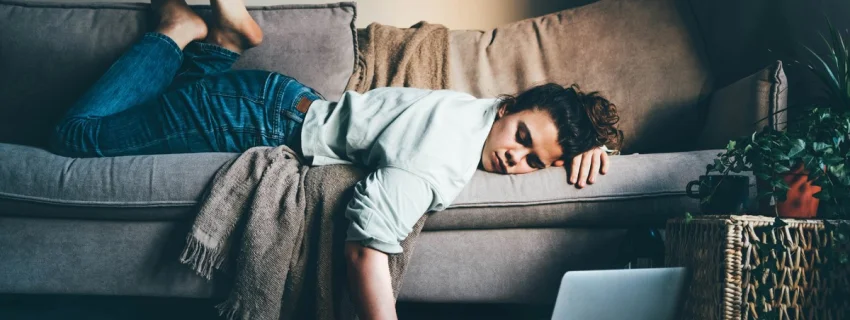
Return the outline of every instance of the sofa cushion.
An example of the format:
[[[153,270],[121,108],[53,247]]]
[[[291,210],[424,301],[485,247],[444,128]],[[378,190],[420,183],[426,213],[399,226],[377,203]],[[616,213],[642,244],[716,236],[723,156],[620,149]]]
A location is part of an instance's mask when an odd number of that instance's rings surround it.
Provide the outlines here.
[[[52,3],[0,0],[0,103],[0,142],[45,146],[51,127],[72,103],[79,96],[104,73],[111,64],[145,32],[153,28],[149,22],[149,3]],[[274,71],[289,75],[316,89],[328,99],[336,100],[341,95],[353,69],[355,58],[355,4],[350,2],[324,5],[281,5],[249,8],[249,12],[264,30],[265,35],[263,45],[246,51],[233,67],[236,69],[258,69]],[[209,5],[193,5],[192,8],[206,18],[210,16]]]
[[[153,296],[164,297],[227,298],[230,277],[215,277],[210,281],[198,276],[178,260],[192,221],[153,221],[139,222],[59,219],[36,219],[0,216],[0,245],[0,252],[0,294],[51,294]],[[617,229],[551,229],[534,229],[467,230],[424,232],[417,238],[398,300],[424,302],[553,303],[564,271],[621,268],[618,257],[625,230]],[[0,319],[7,319],[2,317],[4,309],[0,307]]]
[[[661,224],[667,217],[697,210],[698,201],[685,197],[684,186],[704,172],[705,165],[711,162],[719,150],[661,154],[638,154],[611,157],[610,173],[598,177],[597,183],[580,190],[568,183],[564,168],[552,168],[525,175],[501,175],[478,171],[449,209],[435,214],[426,222],[425,230],[582,226],[587,225],[622,226],[638,224]],[[0,199],[0,215],[9,216],[73,218],[115,220],[168,220],[191,219],[196,213],[196,204],[214,174],[223,164],[238,154],[230,153],[177,154],[75,159],[58,156],[39,148],[7,144],[0,144]]]
[[[718,90],[712,94],[710,102],[705,111],[705,122],[701,133],[697,141],[697,149],[725,148],[729,140],[745,135],[749,135],[767,126],[779,130],[784,128],[788,112],[783,112],[787,106],[787,79],[781,61],[777,61],[762,70]]]
[[[624,153],[638,152],[643,153],[693,150],[693,142],[697,134],[698,106],[702,96],[710,92],[710,76],[699,37],[693,25],[692,14],[686,2],[673,0],[602,0],[591,4],[509,24],[487,31],[452,31],[450,35],[450,60],[453,89],[467,92],[480,97],[492,97],[502,94],[513,94],[542,83],[553,82],[565,85],[577,83],[586,91],[598,91],[618,107],[621,116],[620,126],[625,135]]]
[[[0,215],[17,215],[43,217],[76,218],[115,220],[170,220],[191,218],[198,210],[192,210],[207,184],[221,165],[239,155],[234,153],[208,153],[153,155],[77,159],[58,156],[43,149],[26,146],[0,143],[0,206]]]

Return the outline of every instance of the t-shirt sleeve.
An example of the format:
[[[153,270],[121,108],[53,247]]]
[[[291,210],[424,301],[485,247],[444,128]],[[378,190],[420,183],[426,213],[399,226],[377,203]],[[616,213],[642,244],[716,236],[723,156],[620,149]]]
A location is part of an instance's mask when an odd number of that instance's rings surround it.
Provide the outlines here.
[[[347,232],[346,241],[358,241],[363,245],[390,254],[397,254],[403,251],[400,244],[407,236],[421,216],[440,203],[439,197],[430,183],[417,175],[402,169],[391,167],[386,167],[377,170],[355,185],[353,198],[346,208],[345,215],[351,222]]]

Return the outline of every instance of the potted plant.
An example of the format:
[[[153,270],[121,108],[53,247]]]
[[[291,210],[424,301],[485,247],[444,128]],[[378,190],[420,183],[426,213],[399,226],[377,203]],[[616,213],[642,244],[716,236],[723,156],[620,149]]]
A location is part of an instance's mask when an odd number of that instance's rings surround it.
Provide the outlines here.
[[[814,218],[820,210],[822,217],[845,216],[850,198],[850,181],[845,168],[849,163],[847,137],[850,132],[850,115],[843,113],[836,115],[830,108],[808,108],[805,113],[794,121],[789,121],[788,131],[778,131],[768,127],[747,137],[743,137],[730,141],[724,152],[720,153],[714,163],[707,166],[707,173],[718,172],[723,175],[751,171],[758,181],[758,199],[771,201],[777,205],[771,207],[776,216],[791,218]],[[762,209],[766,207],[767,201],[762,201]]]
[[[824,39],[829,50],[825,60],[809,48],[804,48],[811,54],[814,65],[807,66],[826,86],[827,99],[818,103],[804,106],[801,115],[789,119],[787,131],[778,131],[768,127],[747,137],[743,137],[730,141],[724,152],[719,153],[713,164],[707,165],[707,172],[718,172],[724,175],[750,171],[757,177],[758,197],[763,203],[774,202],[773,212],[777,217],[812,218],[816,215],[825,218],[847,218],[850,211],[850,178],[847,171],[850,166],[850,89],[850,53],[844,43],[843,37],[829,23],[831,42]]]

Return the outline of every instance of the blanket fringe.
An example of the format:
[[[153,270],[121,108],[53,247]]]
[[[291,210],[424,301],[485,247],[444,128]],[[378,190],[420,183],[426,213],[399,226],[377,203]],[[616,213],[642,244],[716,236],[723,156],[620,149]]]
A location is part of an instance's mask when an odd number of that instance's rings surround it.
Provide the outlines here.
[[[212,278],[213,269],[220,269],[225,257],[219,249],[212,249],[204,245],[190,234],[187,238],[187,243],[181,255],[180,260],[181,263],[186,264],[199,275],[209,280]]]
[[[231,293],[227,300],[226,300],[220,304],[216,305],[216,309],[218,310],[219,316],[222,316],[228,320],[232,320],[236,319],[237,314],[241,314],[242,309],[240,300],[235,293]],[[246,318],[245,316],[241,318]]]

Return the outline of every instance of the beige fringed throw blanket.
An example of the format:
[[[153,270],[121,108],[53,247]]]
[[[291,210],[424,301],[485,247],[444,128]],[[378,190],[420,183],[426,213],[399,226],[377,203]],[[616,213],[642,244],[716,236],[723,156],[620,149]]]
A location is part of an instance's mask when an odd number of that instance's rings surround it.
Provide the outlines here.
[[[181,260],[202,276],[211,279],[214,269],[225,269],[236,278],[227,300],[218,309],[230,319],[331,319],[352,318],[351,308],[346,315],[339,306],[348,302],[342,300],[342,293],[347,287],[343,249],[348,222],[343,212],[351,196],[352,186],[365,176],[356,167],[340,165],[311,168],[302,164],[302,159],[288,147],[257,147],[250,149],[221,167],[213,179],[188,238]],[[391,256],[389,261],[394,293],[397,297],[404,271],[416,237],[424,224],[424,214],[402,245],[405,253]]]
[[[444,26],[437,24],[432,24],[422,21],[406,29],[372,23],[363,32],[359,32],[359,45],[361,53],[356,61],[355,70],[345,90],[352,90],[362,93],[378,87],[411,87],[427,89],[450,89],[449,62],[449,32]]]

